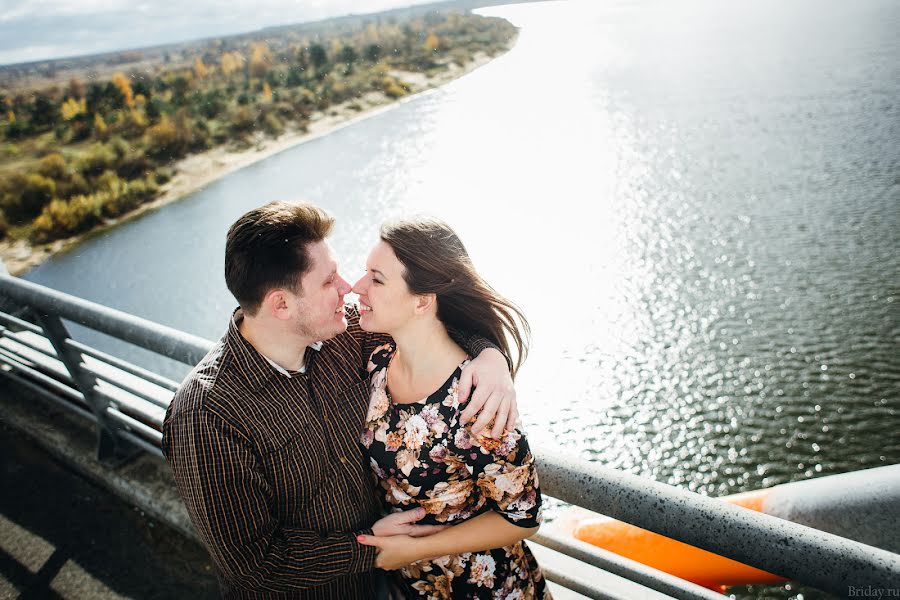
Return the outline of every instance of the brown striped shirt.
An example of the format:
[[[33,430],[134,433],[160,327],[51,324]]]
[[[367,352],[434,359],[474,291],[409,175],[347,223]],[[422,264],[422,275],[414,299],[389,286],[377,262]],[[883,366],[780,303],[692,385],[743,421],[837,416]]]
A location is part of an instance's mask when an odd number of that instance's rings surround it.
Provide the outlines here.
[[[306,349],[306,372],[281,373],[244,339],[238,329],[239,312],[232,320],[227,333],[185,379],[167,411],[163,427],[163,449],[193,523],[211,554],[225,598],[372,599],[375,548],[358,544],[355,536],[368,530],[380,515],[370,475],[357,441],[363,427],[368,402],[366,363],[373,349],[390,338],[365,332],[359,327],[357,308],[348,305],[348,331],[324,342],[319,350]],[[463,344],[473,356],[491,343],[475,338]]]

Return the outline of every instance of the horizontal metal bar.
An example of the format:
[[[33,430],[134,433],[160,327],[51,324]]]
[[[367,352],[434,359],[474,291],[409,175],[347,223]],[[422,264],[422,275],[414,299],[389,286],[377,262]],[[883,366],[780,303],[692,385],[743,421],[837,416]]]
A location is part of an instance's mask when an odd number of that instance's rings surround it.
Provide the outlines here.
[[[141,438],[133,434],[126,431],[121,431],[117,433],[121,438],[137,446],[146,452],[160,458],[165,458],[161,448],[154,446]]]
[[[72,339],[67,339],[66,344],[82,352],[82,353],[107,363],[131,374],[144,379],[158,386],[174,392],[179,389],[179,383],[138,366],[96,349]]]
[[[583,542],[573,537],[561,535],[551,531],[546,532],[542,529],[532,536],[528,541],[561,553],[664,594],[680,600],[722,600],[722,595],[680,578],[619,555]]]
[[[60,396],[37,384],[25,377],[13,371],[4,370],[0,369],[0,375],[8,378],[49,400],[74,413],[94,423],[98,422],[95,415],[92,412],[81,407],[74,403],[60,397]]]
[[[162,433],[137,420],[113,407],[107,407],[107,414],[121,424],[135,431],[139,432],[142,436],[151,440],[158,446],[162,443]]]
[[[0,295],[31,307],[39,312],[56,315],[192,366],[199,362],[214,345],[211,341],[113,309],[30,282],[6,275],[0,275]]]
[[[598,588],[596,584],[572,576],[552,568],[542,565],[541,572],[546,579],[563,587],[587,597],[596,600],[633,600],[624,596],[611,594]]]
[[[3,326],[0,326],[0,335],[5,338],[32,349],[51,358],[59,359],[51,347],[47,348],[26,338],[26,337],[17,335],[16,333]]]
[[[93,375],[97,378],[102,380],[142,399],[158,407],[165,409],[168,407],[168,403],[130,385],[122,380],[113,378],[110,374],[85,363],[81,363],[80,367]]]
[[[152,408],[158,408],[153,405],[149,405],[142,400],[129,397],[128,394],[117,388],[111,386],[107,387],[97,385],[92,391],[112,403],[113,407],[133,418],[153,428],[158,431],[161,431],[164,413],[160,414],[159,410],[154,412]]]
[[[40,327],[36,325],[4,312],[0,311],[0,321],[16,326],[39,335],[44,336],[44,332]]]
[[[871,546],[644,478],[548,451],[535,451],[544,492],[565,501],[732,559],[840,596],[846,595],[848,586],[871,586],[875,588],[893,588],[900,579],[900,556]]]
[[[8,366],[37,380],[41,383],[51,388],[70,399],[79,403],[88,408],[90,407],[80,392],[53,378],[27,364],[4,349],[0,348],[0,360]]]
[[[75,388],[74,381],[63,363],[56,357],[45,354],[22,343],[18,339],[6,336],[1,339],[13,344],[19,344],[21,348],[10,347],[6,344],[0,343],[0,351],[13,358],[23,363],[27,362],[33,368],[63,383]],[[35,354],[29,356],[29,351]]]

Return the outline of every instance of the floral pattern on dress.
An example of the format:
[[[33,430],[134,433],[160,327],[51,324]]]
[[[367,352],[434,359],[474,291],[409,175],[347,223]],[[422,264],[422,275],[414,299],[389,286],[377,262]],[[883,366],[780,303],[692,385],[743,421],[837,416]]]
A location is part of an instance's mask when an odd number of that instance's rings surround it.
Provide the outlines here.
[[[466,520],[491,509],[511,523],[526,528],[537,527],[541,520],[541,497],[538,478],[527,440],[521,430],[506,431],[499,440],[484,434],[474,435],[469,426],[460,426],[459,377],[468,360],[464,361],[438,390],[423,400],[410,404],[393,404],[387,389],[387,368],[394,353],[394,345],[386,344],[374,350],[368,365],[370,376],[370,400],[365,429],[360,438],[378,482],[381,499],[387,511],[394,512],[424,507],[427,513],[419,524],[448,524]],[[544,600],[551,598],[537,562],[523,540],[510,546],[474,553],[466,553],[417,562],[397,571],[411,595],[435,600],[465,598]]]

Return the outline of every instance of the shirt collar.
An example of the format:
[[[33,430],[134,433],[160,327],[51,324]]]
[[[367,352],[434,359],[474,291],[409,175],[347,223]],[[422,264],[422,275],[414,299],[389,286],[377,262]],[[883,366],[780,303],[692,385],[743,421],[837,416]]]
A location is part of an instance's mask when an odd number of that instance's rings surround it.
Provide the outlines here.
[[[249,370],[248,375],[260,377],[271,376],[274,372],[289,378],[298,373],[306,373],[308,365],[304,364],[298,371],[292,372],[282,367],[261,353],[247,341],[240,332],[239,326],[244,316],[239,306],[234,311],[230,320],[228,331],[226,335],[227,343],[243,367]],[[316,351],[321,351],[324,342],[318,341],[307,346]]]

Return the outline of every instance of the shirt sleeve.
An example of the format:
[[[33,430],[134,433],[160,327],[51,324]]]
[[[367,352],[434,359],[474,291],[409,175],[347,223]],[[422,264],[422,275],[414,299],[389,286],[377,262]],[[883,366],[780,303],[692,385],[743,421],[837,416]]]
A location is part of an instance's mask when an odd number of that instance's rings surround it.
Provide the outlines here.
[[[502,352],[498,346],[486,338],[476,334],[458,330],[452,327],[447,327],[448,333],[452,339],[472,357],[476,357],[483,351],[487,349],[495,349]],[[511,372],[513,367],[512,362],[509,356],[504,356]]]
[[[263,474],[249,440],[223,419],[206,411],[192,410],[167,419],[164,425],[164,443],[166,458],[172,470],[179,492],[187,507],[191,519],[227,584],[238,589],[274,592],[287,592],[319,585],[346,574],[368,571],[374,567],[375,548],[359,544],[355,536],[372,531],[318,533],[311,530],[281,527],[268,506],[272,491]]]
[[[471,448],[466,451],[467,463],[472,467],[477,487],[484,496],[486,505],[514,525],[525,528],[532,528],[540,525],[542,518],[542,498],[539,487],[539,479],[527,439],[521,430],[507,431],[499,440],[484,434],[473,435],[470,426],[458,430],[456,444],[465,446],[471,444]]]

